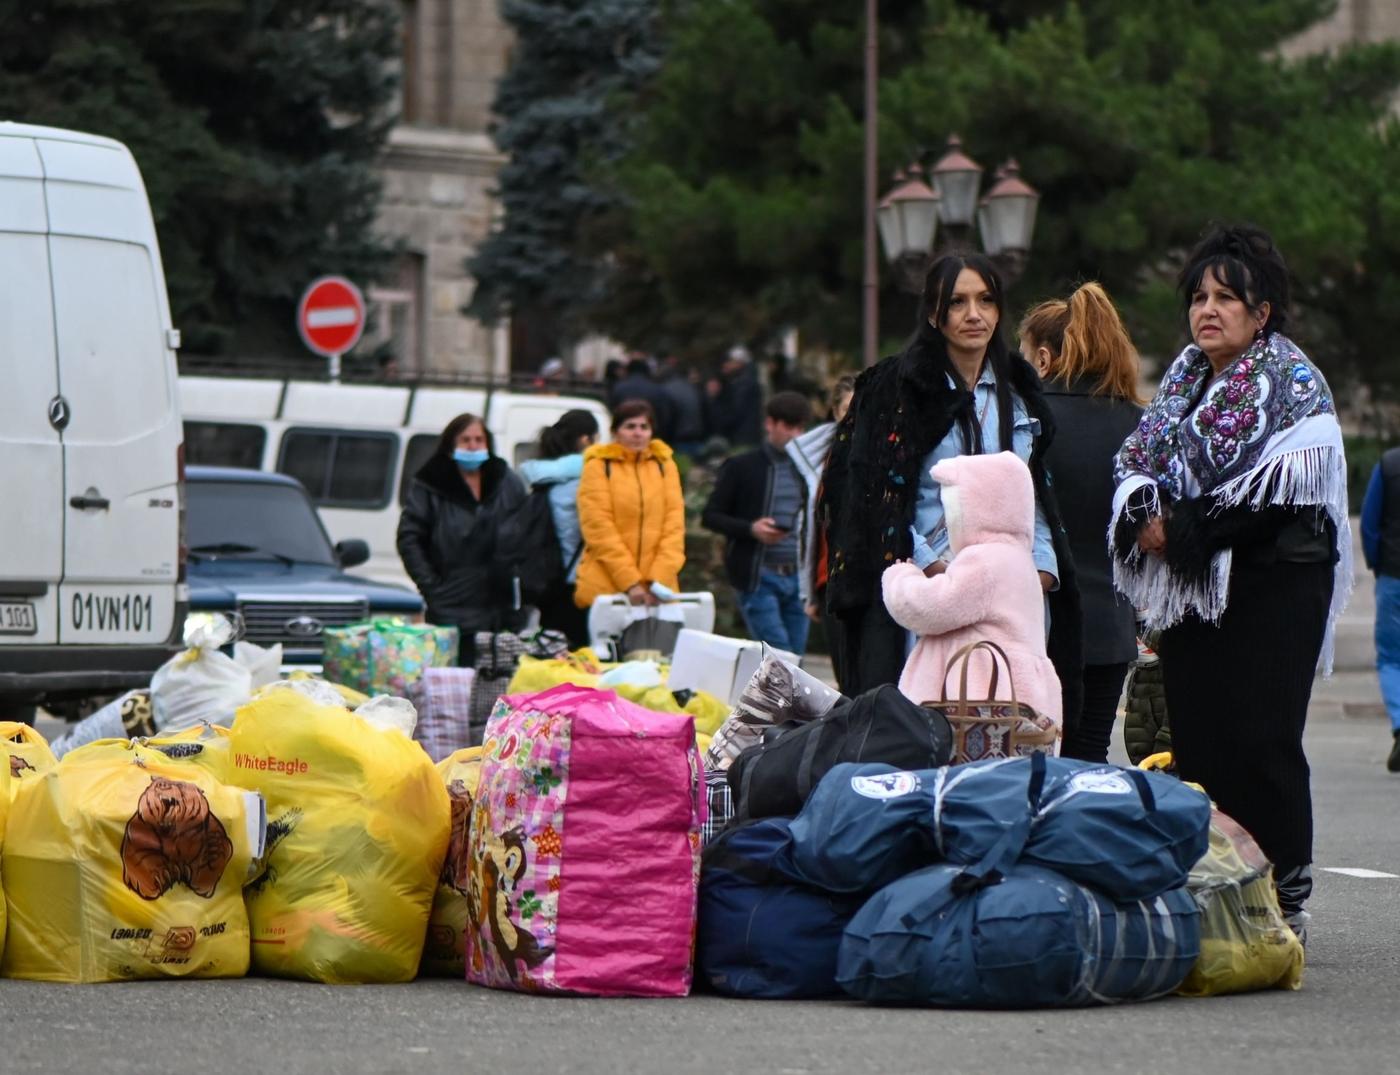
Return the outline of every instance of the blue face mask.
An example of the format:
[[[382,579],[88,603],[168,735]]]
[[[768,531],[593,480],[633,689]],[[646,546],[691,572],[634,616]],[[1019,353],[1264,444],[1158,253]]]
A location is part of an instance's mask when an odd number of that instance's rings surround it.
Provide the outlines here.
[[[468,471],[477,471],[489,458],[489,452],[485,450],[470,451],[463,449],[456,449],[453,453],[453,459],[461,469]]]

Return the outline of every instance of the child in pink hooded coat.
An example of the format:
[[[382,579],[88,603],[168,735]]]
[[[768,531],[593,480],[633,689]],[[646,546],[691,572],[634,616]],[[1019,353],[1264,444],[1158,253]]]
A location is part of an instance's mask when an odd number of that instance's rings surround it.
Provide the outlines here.
[[[934,465],[930,475],[939,482],[950,546],[955,557],[944,573],[927,578],[913,562],[893,563],[882,575],[883,600],[894,621],[920,636],[904,667],[898,689],[918,703],[942,698],[945,667],[954,653],[968,643],[985,640],[999,644],[1008,655],[1018,700],[1062,723],[1062,688],[1046,652],[1045,598],[1033,558],[1034,494],[1030,469],[1012,452],[986,455],[962,455]],[[992,665],[990,655],[983,650],[972,657],[967,697],[971,700],[987,699]],[[997,691],[998,701],[1011,699],[1004,671]],[[949,697],[958,696],[958,676],[949,674]]]

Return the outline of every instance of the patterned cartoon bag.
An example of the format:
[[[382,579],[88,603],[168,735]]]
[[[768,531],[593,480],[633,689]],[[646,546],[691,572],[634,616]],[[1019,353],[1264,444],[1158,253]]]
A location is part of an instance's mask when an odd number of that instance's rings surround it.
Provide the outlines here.
[[[1057,754],[1060,732],[1056,722],[1017,700],[1014,681],[1005,651],[995,643],[984,640],[963,647],[953,654],[947,665],[942,700],[922,702],[925,707],[940,710],[948,719],[954,734],[953,764],[996,758],[1024,756],[1036,753]],[[988,651],[992,658],[992,672],[987,699],[968,701],[967,696],[970,657],[979,649]],[[959,696],[951,702],[947,696],[947,678],[961,662]],[[1003,664],[1006,668],[1008,700],[998,698],[999,670]]]
[[[480,780],[468,838],[470,916],[466,933],[466,979],[480,985],[524,991],[597,995],[678,996],[687,994],[691,981],[696,898],[705,799],[692,716],[652,712],[602,690],[562,685],[542,693],[502,697],[487,727]]]
[[[480,746],[455,751],[437,765],[437,769],[446,786],[451,804],[451,828],[447,851],[438,879],[419,974],[461,979],[464,974],[464,933],[469,915],[467,895],[468,861],[467,850],[470,818],[480,776],[482,752]]]

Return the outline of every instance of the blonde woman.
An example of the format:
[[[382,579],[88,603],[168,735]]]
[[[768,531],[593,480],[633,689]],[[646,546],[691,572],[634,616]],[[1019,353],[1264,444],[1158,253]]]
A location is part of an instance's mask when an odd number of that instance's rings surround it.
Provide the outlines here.
[[[1114,492],[1112,462],[1125,437],[1135,428],[1142,413],[1137,388],[1140,360],[1119,315],[1101,285],[1090,282],[1076,289],[1067,299],[1044,301],[1025,314],[1019,330],[1022,352],[1044,379],[1044,397],[1055,420],[1056,436],[1045,454],[1078,572],[1084,624],[1083,706],[1079,721],[1066,728],[1063,756],[1105,762],[1124,679],[1137,653],[1133,604],[1116,592],[1105,539],[1111,517]]]

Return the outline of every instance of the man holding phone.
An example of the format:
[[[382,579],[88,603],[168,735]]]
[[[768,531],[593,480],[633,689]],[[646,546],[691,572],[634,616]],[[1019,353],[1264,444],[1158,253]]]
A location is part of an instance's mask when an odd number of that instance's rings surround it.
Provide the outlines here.
[[[811,416],[810,402],[797,392],[779,392],[767,402],[764,445],[726,460],[702,516],[703,526],[726,537],[725,568],[752,638],[800,655],[805,651],[809,622],[803,606],[799,574],[806,535],[804,531],[806,486],[785,450],[788,443],[803,432]]]

